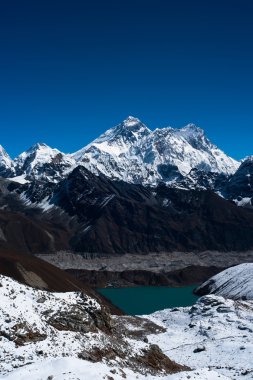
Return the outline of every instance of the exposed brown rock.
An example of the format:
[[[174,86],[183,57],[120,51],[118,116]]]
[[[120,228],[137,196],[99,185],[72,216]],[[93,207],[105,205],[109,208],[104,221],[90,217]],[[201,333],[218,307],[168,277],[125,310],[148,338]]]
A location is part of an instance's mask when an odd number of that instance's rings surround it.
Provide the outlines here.
[[[150,368],[152,370],[158,372],[156,371],[164,372],[168,374],[176,373],[181,371],[185,371],[190,369],[189,367],[183,366],[169,359],[161,350],[157,345],[150,345],[149,349],[144,351],[143,349],[143,356],[139,356],[137,359],[141,364],[146,366]]]

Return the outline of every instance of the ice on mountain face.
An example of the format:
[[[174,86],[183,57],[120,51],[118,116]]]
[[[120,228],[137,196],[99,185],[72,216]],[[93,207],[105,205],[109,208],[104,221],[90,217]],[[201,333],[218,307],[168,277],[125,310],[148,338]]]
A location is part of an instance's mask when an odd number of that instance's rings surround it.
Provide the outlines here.
[[[214,276],[200,286],[196,291],[200,294],[213,294],[237,300],[240,299],[249,300],[253,300],[253,263],[245,263],[229,268]]]

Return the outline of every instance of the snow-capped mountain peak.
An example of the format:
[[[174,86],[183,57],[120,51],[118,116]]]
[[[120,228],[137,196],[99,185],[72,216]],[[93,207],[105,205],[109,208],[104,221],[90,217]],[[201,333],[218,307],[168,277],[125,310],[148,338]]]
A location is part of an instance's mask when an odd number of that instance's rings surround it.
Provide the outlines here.
[[[101,143],[106,141],[112,145],[115,143],[122,145],[122,142],[126,143],[130,143],[132,144],[141,138],[147,135],[152,132],[138,119],[132,116],[129,116],[119,124],[112,128],[108,130],[94,141],[94,143]]]
[[[137,118],[132,116],[128,116],[123,122],[123,124],[127,127],[135,127],[135,126],[140,124],[142,122]]]
[[[39,142],[34,144],[27,150],[27,152],[31,152],[48,149],[53,149],[51,148],[46,144],[42,142]]]
[[[37,143],[33,145],[32,145],[28,150],[20,154],[14,161],[18,168],[28,171],[32,170],[38,163],[44,163],[49,161],[58,154],[61,152],[57,149],[54,149],[43,143]]]
[[[121,155],[126,152],[139,140],[151,133],[151,132],[139,119],[132,116],[129,116],[119,124],[109,129],[101,135],[91,143],[85,147],[73,154],[74,158],[79,161],[86,160],[86,154],[90,155],[94,158],[98,156],[100,152],[108,154],[113,156],[117,156]]]
[[[59,151],[58,149],[49,147],[46,143],[37,143],[32,145],[28,150],[20,154],[14,161],[15,168],[15,172],[16,176],[24,175],[28,178],[30,177],[35,178],[44,177],[49,179],[50,178],[54,180],[62,178],[63,173],[75,167],[75,161],[69,156]]]

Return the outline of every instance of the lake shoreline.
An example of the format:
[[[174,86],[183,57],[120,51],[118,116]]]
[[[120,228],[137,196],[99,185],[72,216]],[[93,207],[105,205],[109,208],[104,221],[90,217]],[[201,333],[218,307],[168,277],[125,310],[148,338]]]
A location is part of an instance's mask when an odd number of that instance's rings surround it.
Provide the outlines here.
[[[96,291],[101,295],[110,301],[114,305],[128,315],[146,315],[164,309],[176,309],[180,307],[185,307],[192,306],[197,301],[198,297],[194,292],[195,286],[187,286],[175,288],[176,287],[160,287],[148,286],[117,288],[97,288]]]
[[[144,254],[137,254],[127,253],[120,255],[110,255],[103,253],[98,254],[82,253],[78,253],[63,251],[59,251],[50,254],[36,255],[46,261],[70,273],[87,285],[95,288],[145,286],[159,286],[178,287],[202,283],[212,276],[229,267],[245,262],[253,262],[253,251],[241,252],[224,252],[214,251],[192,252],[164,252]]]
[[[173,288],[180,288],[186,286],[197,286],[209,278],[223,270],[223,268],[219,268],[215,266],[208,267],[190,266],[185,268],[169,272],[156,272],[145,270],[127,270],[118,272],[102,270],[98,271],[97,270],[73,269],[65,270],[69,273],[73,275],[85,284],[93,288],[129,288],[145,286],[150,286]]]

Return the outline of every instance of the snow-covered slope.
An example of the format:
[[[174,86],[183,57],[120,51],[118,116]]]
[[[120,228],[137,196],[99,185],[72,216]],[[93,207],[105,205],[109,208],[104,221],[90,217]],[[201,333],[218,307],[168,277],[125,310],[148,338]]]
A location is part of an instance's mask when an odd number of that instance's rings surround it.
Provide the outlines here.
[[[181,129],[165,128],[151,131],[138,119],[131,116],[115,127],[110,129],[90,144],[79,151],[74,153],[72,157],[91,171],[96,174],[102,173],[111,178],[123,180],[129,182],[147,184],[156,184],[160,181],[167,182],[176,181],[186,175],[194,168],[207,172],[222,173],[228,175],[234,173],[240,164],[237,161],[227,156],[207,139],[203,130],[191,124]]]
[[[200,370],[207,367],[211,370],[219,372],[220,376],[226,376],[230,379],[252,379],[253,369],[253,364],[252,360],[253,354],[253,301],[235,301],[212,295],[208,295],[200,298],[196,304],[191,307],[170,309],[160,311],[146,317],[166,328],[166,332],[158,335],[149,336],[149,341],[159,345],[167,354],[171,358],[182,364],[186,364],[192,368]],[[210,372],[210,379],[213,378]]]
[[[192,380],[229,380],[230,378],[224,376],[215,371],[207,369],[202,369],[193,371],[189,371],[172,375],[155,376],[151,375],[142,375],[128,369],[119,369],[115,366],[111,367],[102,363],[91,363],[75,358],[62,358],[60,359],[48,359],[20,368],[5,376],[0,375],[0,379],[7,380],[52,380],[56,379],[63,380],[121,380],[125,379],[130,380]]]
[[[198,294],[213,294],[222,296],[227,298],[236,299],[253,300],[253,263],[245,263],[227,269],[216,275],[211,278],[200,286],[196,290]]]

